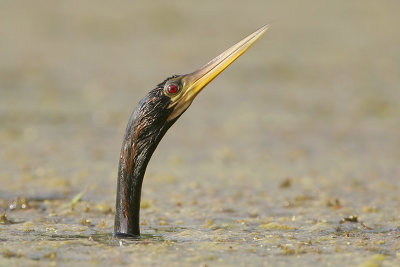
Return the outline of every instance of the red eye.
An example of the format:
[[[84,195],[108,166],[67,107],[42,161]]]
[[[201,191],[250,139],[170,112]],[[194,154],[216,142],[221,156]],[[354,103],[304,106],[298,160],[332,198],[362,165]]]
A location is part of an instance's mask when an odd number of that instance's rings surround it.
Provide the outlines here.
[[[168,85],[167,89],[168,93],[173,94],[174,94],[178,92],[178,88],[175,84],[171,84],[169,85]]]

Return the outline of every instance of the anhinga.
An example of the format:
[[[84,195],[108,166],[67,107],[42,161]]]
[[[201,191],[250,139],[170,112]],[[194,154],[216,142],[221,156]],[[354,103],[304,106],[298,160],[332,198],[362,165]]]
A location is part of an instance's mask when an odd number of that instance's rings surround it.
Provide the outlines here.
[[[147,165],[152,155],[158,144],[166,132],[185,111],[190,105],[198,93],[219,74],[241,55],[262,35],[267,31],[270,25],[266,25],[253,33],[219,55],[197,71],[184,75],[175,75],[168,78],[147,94],[138,104],[131,116],[127,125],[125,134],[122,145],[119,163],[115,221],[114,228],[114,235],[121,238],[128,237],[140,237],[139,218],[141,191],[143,179]]]

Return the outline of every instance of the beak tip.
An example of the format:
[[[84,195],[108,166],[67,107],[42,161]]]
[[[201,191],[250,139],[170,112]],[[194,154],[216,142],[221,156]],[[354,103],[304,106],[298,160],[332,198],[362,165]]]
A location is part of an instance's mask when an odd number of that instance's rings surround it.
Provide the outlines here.
[[[264,33],[268,30],[269,30],[272,25],[273,24],[269,23],[265,25],[260,28],[259,31],[260,32]]]

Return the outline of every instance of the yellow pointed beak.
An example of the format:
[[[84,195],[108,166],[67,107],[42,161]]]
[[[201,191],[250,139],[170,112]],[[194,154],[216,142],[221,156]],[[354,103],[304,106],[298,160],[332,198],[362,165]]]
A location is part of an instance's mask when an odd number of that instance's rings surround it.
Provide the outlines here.
[[[172,119],[176,117],[186,110],[198,93],[217,76],[240,56],[255,42],[270,28],[269,24],[262,27],[225,51],[216,57],[197,71],[182,76],[182,93],[171,99],[172,101],[170,107],[174,106],[174,110],[171,114],[168,119]]]

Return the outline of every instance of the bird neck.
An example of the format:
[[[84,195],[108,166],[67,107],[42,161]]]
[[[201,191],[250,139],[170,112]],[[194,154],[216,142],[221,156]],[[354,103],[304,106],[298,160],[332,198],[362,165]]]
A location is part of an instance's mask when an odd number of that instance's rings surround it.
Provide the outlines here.
[[[142,184],[147,165],[152,155],[158,144],[168,129],[172,125],[164,125],[161,127],[155,127],[142,122],[140,117],[134,111],[128,124],[122,145],[119,163],[117,189],[116,206],[116,210],[114,228],[114,235],[121,237],[140,237],[140,232],[139,223],[141,194]]]

